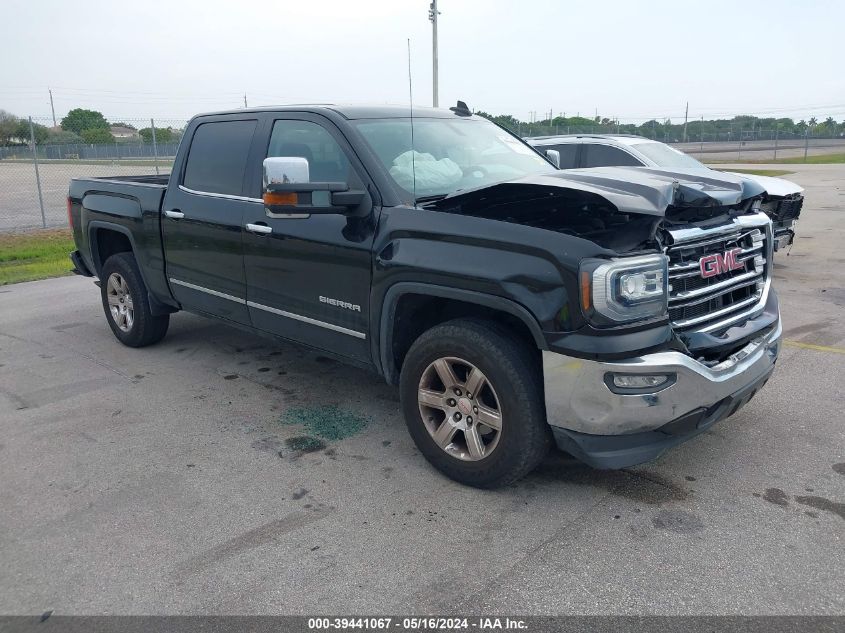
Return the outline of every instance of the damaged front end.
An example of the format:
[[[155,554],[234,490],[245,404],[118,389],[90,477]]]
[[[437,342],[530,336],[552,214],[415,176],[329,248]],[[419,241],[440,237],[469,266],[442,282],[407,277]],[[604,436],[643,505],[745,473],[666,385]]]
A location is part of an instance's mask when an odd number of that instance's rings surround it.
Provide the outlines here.
[[[581,275],[588,273],[595,284],[628,283],[632,292],[609,300],[593,286],[591,297],[582,297],[581,308],[588,322],[600,329],[662,317],[670,320],[677,348],[706,363],[719,362],[747,342],[748,337],[776,319],[776,304],[767,310],[773,244],[771,222],[758,208],[767,191],[754,181],[728,174],[679,172],[646,168],[611,167],[594,169],[572,170],[527,178],[454,194],[427,206],[438,211],[481,217],[540,228],[586,239],[615,254],[609,258],[624,263],[658,253],[665,258],[665,280],[659,272],[638,276],[611,277],[606,258],[582,261]],[[665,284],[664,311],[643,309],[648,299],[657,297],[657,282]],[[759,323],[747,323],[762,314],[768,315]]]
[[[767,195],[761,203],[761,210],[772,219],[775,252],[793,244],[795,237],[795,229],[803,206],[804,198],[803,193],[794,193],[784,196],[775,196]]]
[[[754,174],[731,174],[753,182],[764,188],[765,194],[761,200],[760,210],[772,219],[774,241],[773,246],[775,252],[793,244],[795,237],[795,230],[804,202],[804,191],[802,187],[786,179]]]
[[[778,353],[781,329],[776,295],[771,288],[773,240],[772,223],[759,207],[767,192],[755,182],[728,175],[689,174],[652,169],[619,167],[569,171],[519,180],[452,195],[430,206],[438,210],[537,227],[593,241],[605,253],[580,261],[580,307],[588,325],[574,332],[565,332],[542,354],[547,415],[558,446],[595,467],[620,468],[647,461],[738,411],[769,379]],[[665,327],[668,322],[672,338],[635,356],[616,355],[628,333],[644,327]],[[592,339],[603,353],[590,355],[566,351],[566,341]]]

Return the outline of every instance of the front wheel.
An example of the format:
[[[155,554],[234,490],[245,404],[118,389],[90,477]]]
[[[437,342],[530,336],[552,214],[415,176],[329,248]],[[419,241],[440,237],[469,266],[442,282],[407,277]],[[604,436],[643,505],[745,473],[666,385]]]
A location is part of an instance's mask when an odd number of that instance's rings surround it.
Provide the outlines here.
[[[141,347],[153,344],[161,340],[166,334],[169,323],[169,314],[155,316],[151,313],[147,290],[134,257],[131,253],[117,253],[107,259],[101,270],[101,298],[108,323],[116,338],[126,345],[132,347]]]
[[[430,463],[449,477],[461,483],[482,488],[494,488],[509,484],[531,471],[547,453],[551,444],[551,434],[545,419],[539,364],[529,348],[508,332],[491,323],[469,319],[459,319],[436,326],[419,337],[408,352],[402,367],[400,388],[403,411],[407,426],[417,446]]]

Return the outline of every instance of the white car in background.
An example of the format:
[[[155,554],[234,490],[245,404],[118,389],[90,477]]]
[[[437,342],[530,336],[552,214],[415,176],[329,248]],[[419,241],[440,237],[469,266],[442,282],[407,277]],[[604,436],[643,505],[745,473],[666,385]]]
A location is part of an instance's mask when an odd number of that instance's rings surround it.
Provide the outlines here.
[[[694,158],[666,144],[643,137],[630,135],[561,135],[555,136],[531,137],[524,139],[542,153],[551,150],[558,152],[560,169],[567,169],[613,166],[637,166],[686,171],[711,169]],[[773,221],[775,251],[788,245],[794,241],[796,222],[803,204],[803,188],[785,179],[732,172],[726,172],[761,185],[767,192],[760,207]]]

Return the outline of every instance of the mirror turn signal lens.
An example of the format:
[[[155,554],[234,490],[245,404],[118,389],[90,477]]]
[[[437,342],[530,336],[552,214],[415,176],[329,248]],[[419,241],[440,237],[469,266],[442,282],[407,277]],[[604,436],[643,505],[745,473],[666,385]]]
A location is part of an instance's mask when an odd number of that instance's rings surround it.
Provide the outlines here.
[[[263,195],[263,201],[266,206],[296,206],[298,202],[298,194],[295,192],[286,192],[282,193],[278,192],[265,192]]]

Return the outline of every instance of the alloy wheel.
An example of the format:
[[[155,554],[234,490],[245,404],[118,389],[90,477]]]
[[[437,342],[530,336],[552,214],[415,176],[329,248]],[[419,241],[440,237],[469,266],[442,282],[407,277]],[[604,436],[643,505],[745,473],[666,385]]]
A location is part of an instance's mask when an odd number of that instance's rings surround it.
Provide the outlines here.
[[[124,332],[128,332],[132,329],[134,322],[134,310],[132,297],[128,286],[123,276],[115,272],[110,275],[107,281],[107,298],[110,312],[113,320],[120,330]]]
[[[502,416],[500,401],[492,384],[481,370],[468,361],[454,357],[443,357],[432,362],[423,373],[418,388],[418,404],[423,423],[431,436],[440,448],[450,455],[465,461],[478,461],[487,457],[494,451],[500,439],[502,428]]]

